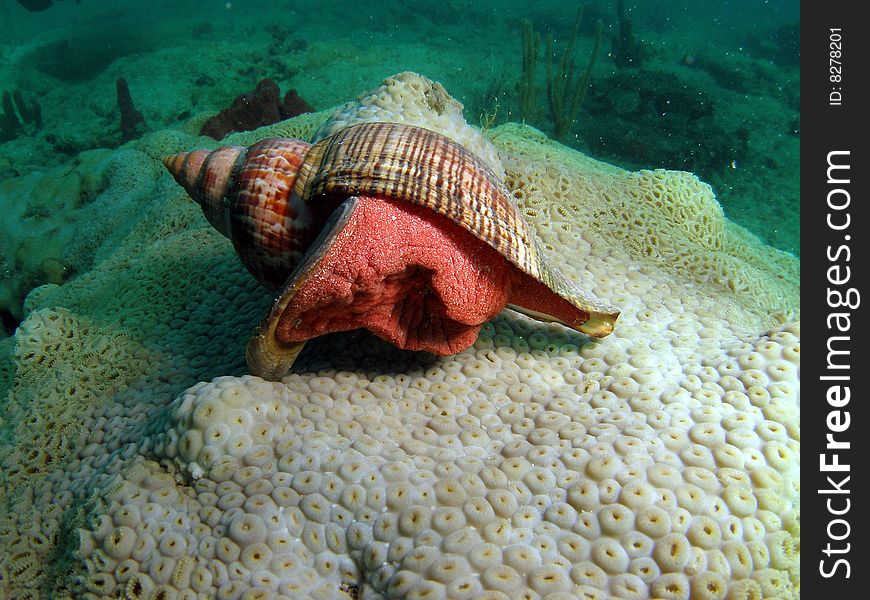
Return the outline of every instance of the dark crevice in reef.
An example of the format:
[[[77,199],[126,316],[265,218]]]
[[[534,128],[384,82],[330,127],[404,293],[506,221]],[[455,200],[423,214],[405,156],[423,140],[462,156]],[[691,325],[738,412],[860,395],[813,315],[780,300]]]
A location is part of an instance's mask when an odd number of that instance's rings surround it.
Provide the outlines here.
[[[20,324],[21,321],[16,318],[8,311],[4,310],[0,310],[0,323],[2,323],[3,329],[11,335],[12,335]]]

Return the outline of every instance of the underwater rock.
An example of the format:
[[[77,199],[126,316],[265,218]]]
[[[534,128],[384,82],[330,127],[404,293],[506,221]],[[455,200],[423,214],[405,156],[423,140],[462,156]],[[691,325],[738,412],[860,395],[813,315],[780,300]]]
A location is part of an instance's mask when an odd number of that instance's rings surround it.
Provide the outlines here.
[[[53,0],[18,0],[19,4],[28,10],[32,12],[39,12],[45,10],[49,8],[53,5]]]
[[[120,113],[120,126],[123,142],[127,142],[138,137],[147,130],[143,115],[135,107],[125,78],[121,77],[116,80],[116,86],[117,102]]]
[[[598,80],[587,98],[586,109],[593,118],[586,120],[581,128],[583,140],[599,154],[631,164],[690,170],[704,175],[725,168],[743,147],[739,136],[729,134],[714,122],[715,100],[708,91],[687,80],[668,72],[647,70],[621,69],[611,75]]]
[[[220,141],[230,132],[248,131],[305,113],[314,112],[313,108],[299,96],[296,90],[289,90],[281,101],[278,85],[272,79],[262,79],[253,91],[239,95],[230,106],[208,120],[201,128],[200,135],[206,135]]]
[[[746,45],[752,55],[761,58],[770,60],[780,66],[787,67],[798,67],[800,63],[800,22],[795,22],[782,25],[772,30],[755,33],[746,39]]]
[[[11,92],[3,91],[0,118],[0,142],[10,141],[22,135],[31,134],[42,128],[42,114],[40,104],[35,100],[26,103],[22,94],[18,89]]]
[[[148,45],[156,43],[141,31],[112,27],[103,23],[94,23],[86,32],[73,34],[69,37],[48,42],[37,47],[22,58],[22,66],[31,67],[49,77],[72,83],[83,82],[93,80],[106,70],[108,66],[118,59],[145,50]]]
[[[629,67],[637,69],[641,67],[648,54],[648,50],[636,36],[633,30],[633,20],[630,14],[634,7],[626,9],[623,0],[617,0],[616,10],[618,29],[612,36],[612,46],[611,57],[619,68]]]

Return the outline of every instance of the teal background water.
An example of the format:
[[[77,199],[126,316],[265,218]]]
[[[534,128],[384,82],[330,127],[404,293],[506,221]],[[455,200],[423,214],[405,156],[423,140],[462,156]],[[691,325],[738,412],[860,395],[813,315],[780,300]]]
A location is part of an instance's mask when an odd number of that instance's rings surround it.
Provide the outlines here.
[[[44,12],[27,12],[12,0],[0,3],[0,90],[19,90],[26,101],[40,103],[43,122],[0,144],[0,179],[72,160],[83,149],[121,145],[114,81],[121,76],[128,81],[134,101],[150,129],[178,127],[194,114],[221,109],[266,76],[275,80],[283,91],[292,88],[319,110],[351,99],[393,73],[410,69],[441,82],[450,93],[464,103],[468,122],[490,124],[520,119],[517,88],[522,66],[521,22],[526,18],[543,37],[551,33],[556,60],[566,51],[578,5],[564,2],[421,0],[405,2],[331,2],[309,3],[248,0],[196,2],[60,1]],[[578,73],[584,69],[592,48],[596,20],[603,22],[601,49],[591,74],[589,91],[564,143],[600,159],[629,168],[651,167],[690,170],[712,185],[726,215],[774,246],[799,255],[799,98],[798,1],[671,2],[626,2],[624,7],[643,59],[622,67],[614,61],[613,46],[621,28],[617,2],[589,2],[574,49]],[[542,41],[537,74],[541,115],[529,123],[552,135],[544,90],[544,45]]]

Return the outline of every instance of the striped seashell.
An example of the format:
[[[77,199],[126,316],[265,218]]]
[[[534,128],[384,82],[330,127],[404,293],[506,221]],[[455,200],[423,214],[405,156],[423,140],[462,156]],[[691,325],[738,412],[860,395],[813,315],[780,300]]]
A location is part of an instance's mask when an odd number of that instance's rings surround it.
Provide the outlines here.
[[[610,333],[618,311],[608,304],[577,287],[546,262],[528,226],[511,200],[511,193],[486,164],[466,149],[445,136],[426,129],[394,123],[372,123],[349,127],[314,145],[301,167],[295,190],[304,198],[367,195],[397,199],[423,206],[445,216],[494,249],[520,270],[545,285],[559,296],[589,313],[589,320],[579,325],[565,324],[593,336],[601,337]]]
[[[209,223],[232,242],[242,262],[257,280],[274,290],[278,289],[304,254],[317,233],[307,206],[293,191],[299,170],[311,145],[303,141],[286,138],[262,140],[249,148],[235,146],[223,147],[213,151],[200,150],[165,157],[164,164],[189,194],[201,207]]]
[[[198,151],[166,157],[164,164],[201,207],[210,223],[232,241],[240,258],[257,279],[273,289],[285,284],[276,304],[249,346],[249,362],[260,363],[282,350],[276,325],[301,282],[285,282],[302,260],[322,251],[316,246],[332,239],[320,230],[336,226],[335,209],[349,198],[372,197],[413,204],[442,215],[488,246],[527,276],[520,304],[509,306],[542,321],[555,321],[592,336],[603,337],[611,332],[619,311],[589,293],[582,291],[546,261],[526,222],[512,202],[510,192],[489,167],[469,151],[443,135],[422,128],[394,123],[368,123],[351,126],[312,145],[293,139],[267,139],[247,148],[223,147],[212,152]],[[290,363],[302,347],[293,347]]]

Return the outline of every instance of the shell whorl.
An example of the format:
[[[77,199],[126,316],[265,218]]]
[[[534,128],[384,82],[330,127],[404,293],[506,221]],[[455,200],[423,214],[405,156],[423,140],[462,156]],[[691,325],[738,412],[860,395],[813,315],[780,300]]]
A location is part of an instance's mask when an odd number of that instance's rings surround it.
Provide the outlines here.
[[[494,249],[509,262],[584,313],[578,321],[568,322],[536,312],[535,317],[544,320],[556,320],[590,335],[601,337],[611,332],[619,311],[595,296],[582,290],[547,262],[528,226],[513,203],[508,188],[483,161],[450,138],[426,129],[397,123],[367,123],[352,126],[318,142],[309,150],[296,182],[296,191],[308,203],[314,204],[321,198],[343,198],[362,195],[390,198],[423,206],[445,216]]]
[[[166,167],[173,175],[177,181],[200,206],[209,223],[227,237],[231,237],[227,220],[227,212],[224,207],[229,182],[236,163],[246,153],[246,147],[230,146],[211,151],[201,150],[167,156],[163,160]]]
[[[349,127],[315,144],[307,155],[296,184],[296,191],[311,204],[321,197],[346,197],[364,195],[401,200],[426,207],[447,217],[496,250],[513,264],[536,279],[540,278],[540,258],[532,236],[510,199],[510,192],[485,163],[453,140],[430,130],[396,123],[367,123]]]
[[[242,262],[255,277],[270,288],[277,289],[299,261],[317,233],[306,205],[293,191],[298,172],[311,145],[303,141],[286,138],[266,139],[250,147],[223,147],[210,152],[202,150],[165,157],[164,163],[175,178],[201,207],[208,221],[219,231],[231,240]]]

